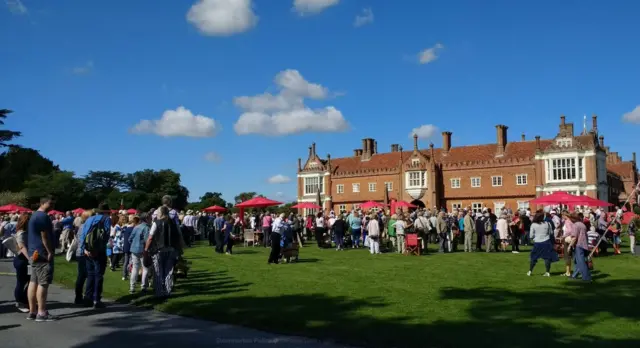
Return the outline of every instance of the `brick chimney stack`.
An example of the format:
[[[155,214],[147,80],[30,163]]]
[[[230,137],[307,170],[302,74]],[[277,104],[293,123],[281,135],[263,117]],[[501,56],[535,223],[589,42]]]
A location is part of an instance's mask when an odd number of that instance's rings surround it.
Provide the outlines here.
[[[314,143],[316,142],[312,143],[312,154],[315,158],[316,154],[316,143]]]
[[[497,145],[496,156],[503,156],[506,149],[507,143],[507,131],[508,127],[504,125],[496,125],[497,135]]]
[[[374,140],[373,145],[374,143],[373,152],[375,154],[377,154],[378,153],[377,148],[377,141]]]
[[[313,153],[312,147],[310,147],[308,148],[309,152],[309,158],[311,158]]]
[[[444,132],[442,132],[443,142],[442,147],[443,155],[447,155],[449,152],[451,148],[451,142],[452,132],[446,131]]]
[[[636,163],[636,152],[633,152],[632,155],[632,161],[635,165]]]
[[[560,116],[561,124],[559,125],[564,126],[565,126],[566,123],[565,120],[566,119],[564,115],[562,115]]]
[[[601,135],[599,138],[599,141],[600,147],[604,149],[605,145],[604,147],[604,136]]]
[[[373,154],[374,152],[374,143],[373,139],[369,138],[364,138],[362,141],[363,145],[362,160],[369,160]]]
[[[522,142],[526,141],[525,133],[522,133],[521,137],[521,141],[524,141]]]
[[[538,136],[535,136],[536,146],[536,150],[540,150],[541,149],[540,138],[542,137]]]
[[[298,158],[298,172],[300,172],[302,170],[301,159],[302,158]]]
[[[418,138],[417,134],[414,133],[413,137],[414,143],[414,151],[417,151],[418,149]]]
[[[399,144],[391,144],[391,152],[398,152],[398,150]]]
[[[592,115],[592,131],[593,133],[597,133],[597,115],[593,114],[595,115]]]

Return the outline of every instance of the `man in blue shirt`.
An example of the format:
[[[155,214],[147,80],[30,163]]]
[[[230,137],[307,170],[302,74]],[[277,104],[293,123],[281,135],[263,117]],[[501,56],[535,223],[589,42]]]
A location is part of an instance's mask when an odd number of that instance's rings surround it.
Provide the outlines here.
[[[60,243],[61,251],[63,254],[68,246],[69,248],[71,241],[73,232],[73,226],[74,218],[71,212],[69,210],[66,214],[66,217],[61,220],[62,228],[62,232],[60,238]]]
[[[224,236],[224,230],[223,230],[225,222],[224,218],[222,213],[218,213],[218,217],[214,220],[215,238],[216,244],[215,251],[218,253],[223,253],[224,249],[224,240],[223,242]]]
[[[40,205],[38,210],[34,212],[28,223],[28,252],[32,266],[31,277],[28,290],[29,308],[29,313],[28,320],[34,320],[38,322],[53,321],[58,319],[48,313],[46,306],[48,291],[48,286],[52,283],[54,267],[54,236],[52,223],[46,212],[52,207],[52,201],[51,197],[43,197],[40,201]]]
[[[103,231],[106,233],[102,240],[108,240],[111,226],[110,209],[106,203],[102,203],[97,210],[95,215],[86,220],[81,231],[79,232],[78,243],[79,254],[84,255],[87,274],[87,279],[84,302],[87,307],[93,305],[94,309],[103,308],[105,304],[101,303],[101,299],[103,288],[104,275],[106,268],[107,258],[105,245],[103,250],[94,251],[90,252],[85,249],[85,241],[87,234],[91,228],[99,223],[103,223]]]

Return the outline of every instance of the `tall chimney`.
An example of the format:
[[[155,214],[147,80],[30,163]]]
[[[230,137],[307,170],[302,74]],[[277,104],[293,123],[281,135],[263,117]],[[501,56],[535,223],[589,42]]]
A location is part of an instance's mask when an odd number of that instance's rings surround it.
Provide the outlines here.
[[[506,148],[507,142],[507,131],[508,127],[500,124],[501,125],[496,125],[497,135],[497,145],[496,156],[503,156]]]
[[[632,161],[635,165],[636,163],[636,152],[633,152],[632,155]]]
[[[316,142],[312,143],[312,152],[313,156],[316,156],[316,143],[314,143]]]
[[[365,154],[369,152],[368,149],[368,140],[369,139],[366,138],[362,139],[362,148],[364,154],[365,152]]]
[[[399,144],[391,144],[391,152],[398,152],[398,148]]]
[[[378,153],[377,148],[377,141],[374,140],[374,146],[373,153],[376,154]]]
[[[309,158],[311,158],[313,153],[312,151],[312,147],[310,147],[308,148],[309,152]]]
[[[536,144],[536,150],[540,150],[541,148],[540,140],[540,136],[535,136]]]
[[[448,154],[451,148],[451,140],[452,132],[446,131],[444,132],[442,132],[443,142],[442,148],[443,152],[444,155]]]
[[[597,133],[597,115],[593,114],[595,115],[592,115],[592,132]]]
[[[563,115],[560,116],[561,124],[559,125],[564,126],[565,124],[565,116]]]
[[[524,141],[522,142],[526,141],[525,134],[526,133],[522,133],[521,136],[521,141]]]
[[[599,138],[599,141],[600,147],[604,149],[605,145],[604,147],[604,136],[601,135]]]
[[[298,158],[298,171],[300,172],[302,170],[301,159],[302,158]]]
[[[417,151],[418,149],[418,138],[417,134],[414,133],[413,137],[414,143],[414,150]]]
[[[364,138],[363,140],[362,138],[363,145],[362,160],[366,160],[370,159],[372,154],[373,148],[373,144],[372,139],[368,138]]]
[[[434,163],[434,145],[435,144],[431,143],[429,144],[430,150],[431,163]]]

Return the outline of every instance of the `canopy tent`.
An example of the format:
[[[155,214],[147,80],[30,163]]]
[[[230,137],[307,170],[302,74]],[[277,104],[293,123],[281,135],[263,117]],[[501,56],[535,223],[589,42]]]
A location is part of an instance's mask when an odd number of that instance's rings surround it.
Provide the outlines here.
[[[56,210],[52,210],[48,212],[48,215],[63,215],[64,213],[60,211]]]
[[[81,208],[77,208],[71,211],[75,214],[82,214],[85,210]]]
[[[213,206],[208,207],[202,210],[205,212],[210,213],[216,213],[223,212],[227,211],[227,209],[223,207],[215,205]]]
[[[127,210],[126,209],[127,214],[134,215],[138,213],[136,209],[131,208]]]
[[[360,208],[363,209],[381,208],[385,206],[384,204],[373,201],[368,201],[360,205]]]
[[[580,205],[594,207],[609,207],[614,205],[611,203],[593,198],[588,196],[576,196],[580,201],[583,201],[578,204],[575,205]]]
[[[240,208],[239,214],[240,216],[240,221],[244,222],[244,208],[265,208],[267,207],[281,205],[282,202],[275,201],[264,197],[256,197],[240,203],[234,207]]]
[[[404,208],[402,207],[411,208],[417,208],[417,206],[407,202],[403,201],[398,201],[400,202],[396,202],[395,205],[396,208]]]
[[[17,204],[6,204],[8,205],[0,206],[0,212],[7,213],[11,213],[16,212],[20,213],[25,212],[33,212],[30,209],[16,205]]]
[[[308,202],[301,202],[291,207],[293,210],[293,208],[298,209],[321,209],[321,206],[314,203]]]

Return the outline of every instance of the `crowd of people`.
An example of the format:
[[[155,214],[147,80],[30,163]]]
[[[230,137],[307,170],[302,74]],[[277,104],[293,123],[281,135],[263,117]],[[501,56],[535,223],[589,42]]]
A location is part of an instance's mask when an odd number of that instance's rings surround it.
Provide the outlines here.
[[[242,219],[238,214],[179,212],[171,208],[171,196],[164,196],[160,207],[147,212],[129,214],[110,210],[107,204],[102,204],[96,209],[50,217],[47,212],[53,207],[51,197],[43,198],[37,211],[30,213],[0,215],[0,230],[4,241],[11,239],[14,243],[3,243],[9,250],[0,250],[0,256],[12,257],[16,273],[15,301],[17,309],[28,314],[28,320],[43,321],[57,320],[46,309],[48,287],[53,280],[54,268],[53,259],[57,249],[62,253],[67,252],[67,261],[77,261],[76,304],[97,309],[103,307],[102,294],[105,270],[122,271],[122,281],[128,281],[130,293],[135,293],[139,282],[141,293],[153,286],[155,297],[165,298],[171,295],[174,286],[176,270],[188,269],[181,253],[197,239],[207,240],[217,253],[232,255],[234,241],[243,239],[245,227],[261,236],[260,243],[270,249],[268,264],[278,264],[282,257],[280,248],[302,247],[305,241],[315,240],[319,248],[334,248],[338,251],[367,247],[372,255],[388,252],[406,253],[409,234],[416,234],[418,254],[427,253],[429,244],[435,244],[440,253],[467,252],[520,252],[520,245],[532,245],[528,275],[532,275],[538,260],[544,260],[546,277],[550,276],[550,267],[562,254],[565,264],[564,276],[590,282],[589,255],[602,235],[607,239],[595,252],[605,251],[611,245],[615,254],[620,254],[622,224],[620,211],[612,217],[602,209],[590,210],[561,211],[549,208],[533,212],[529,209],[514,211],[505,207],[497,216],[490,208],[475,213],[469,208],[448,212],[444,209],[417,209],[410,212],[399,210],[394,213],[381,209],[330,212],[326,217],[322,212],[305,216],[293,213],[279,215],[266,211],[255,211]],[[628,224],[627,232],[630,238],[631,253],[635,253],[635,234],[640,224],[640,218],[637,214]]]

